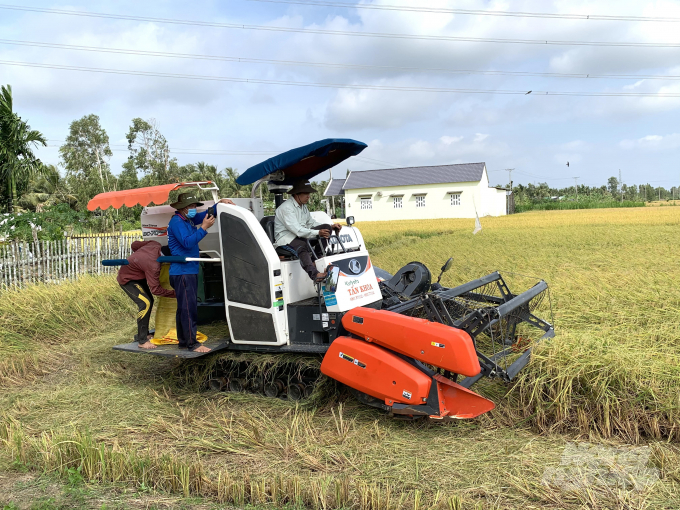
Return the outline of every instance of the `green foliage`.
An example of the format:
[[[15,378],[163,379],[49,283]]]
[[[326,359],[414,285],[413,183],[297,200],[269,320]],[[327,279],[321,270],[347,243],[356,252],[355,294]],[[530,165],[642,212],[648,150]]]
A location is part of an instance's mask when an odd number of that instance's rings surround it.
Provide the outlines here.
[[[69,485],[74,486],[81,485],[84,481],[82,474],[82,465],[77,467],[71,467],[65,472]]]
[[[61,177],[58,170],[54,165],[49,164],[45,166],[43,174],[33,176],[29,181],[27,190],[18,200],[17,205],[26,210],[39,212],[50,206],[63,203],[67,204],[71,207],[75,207],[78,201],[76,197],[71,193],[70,188],[66,180]]]
[[[170,159],[170,149],[167,141],[160,131],[157,123],[154,118],[147,121],[140,118],[134,118],[126,136],[130,153],[128,160],[123,166],[129,172],[125,175],[131,176],[141,171],[144,177],[142,186],[151,186],[173,182],[171,178],[172,170],[177,167],[176,159]]]
[[[69,230],[73,232],[80,233],[88,230],[89,224],[89,217],[87,213],[75,211],[66,204],[62,203],[46,208],[41,212],[8,213],[0,217],[0,238],[7,240],[33,242],[35,233],[38,240],[58,240],[63,238],[65,231]]]
[[[59,149],[62,165],[66,171],[66,178],[69,186],[78,199],[78,209],[85,210],[88,201],[98,193],[107,192],[116,189],[116,178],[112,175],[108,161],[113,154],[109,146],[109,138],[106,132],[101,126],[97,115],[91,114],[72,122],[65,143]]]
[[[24,191],[31,177],[44,173],[44,167],[42,163],[33,152],[33,148],[39,145],[47,146],[46,138],[38,131],[34,130],[13,111],[13,102],[11,85],[0,87],[0,207],[9,212],[13,212],[13,204]]]
[[[669,200],[675,198],[680,198],[680,189],[675,187],[668,190],[662,187],[655,188],[648,184],[634,185],[621,184],[616,177],[610,177],[605,185],[599,187],[582,185],[563,188],[552,188],[546,183],[524,185],[520,184],[512,187],[516,205],[525,205],[548,199],[554,199],[589,202],[646,202],[662,200]],[[575,208],[590,208],[588,207],[571,207]]]
[[[615,208],[644,207],[645,202],[623,201],[623,202],[611,200],[605,201],[588,200],[574,201],[561,201],[546,200],[542,201],[526,202],[516,205],[515,210],[516,213],[531,211],[566,210],[583,209]]]

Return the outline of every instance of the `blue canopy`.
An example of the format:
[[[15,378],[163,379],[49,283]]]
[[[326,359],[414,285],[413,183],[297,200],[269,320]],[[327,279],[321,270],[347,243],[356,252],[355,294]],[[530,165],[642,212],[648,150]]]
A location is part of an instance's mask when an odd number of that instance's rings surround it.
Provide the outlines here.
[[[237,178],[238,185],[245,185],[253,183],[274,172],[283,171],[286,177],[280,184],[290,185],[299,180],[310,180],[317,175],[337,165],[348,158],[359,154],[368,146],[364,143],[349,139],[325,139],[299,148],[293,149],[271,158],[250,168]]]

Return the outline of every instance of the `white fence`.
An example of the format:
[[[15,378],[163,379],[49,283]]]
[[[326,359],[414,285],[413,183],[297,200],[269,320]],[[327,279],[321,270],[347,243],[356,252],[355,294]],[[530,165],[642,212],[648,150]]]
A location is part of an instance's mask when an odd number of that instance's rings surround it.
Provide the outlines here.
[[[17,242],[0,245],[0,289],[22,288],[35,283],[57,283],[62,281],[73,280],[84,274],[97,275],[117,272],[118,267],[105,267],[101,265],[101,260],[126,258],[131,252],[131,243],[142,238],[140,233],[128,234],[103,236],[72,237],[57,241]]]

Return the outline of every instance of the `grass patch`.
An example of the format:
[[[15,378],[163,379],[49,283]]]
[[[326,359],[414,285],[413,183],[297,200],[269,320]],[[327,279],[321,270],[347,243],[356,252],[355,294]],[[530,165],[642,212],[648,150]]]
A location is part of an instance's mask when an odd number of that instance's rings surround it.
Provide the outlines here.
[[[76,281],[59,284],[38,284],[22,290],[8,290],[0,293],[0,384],[6,385],[20,383],[26,378],[44,375],[63,362],[64,351],[58,345],[75,340],[86,341],[107,326],[120,321],[122,317],[132,317],[131,301],[119,290],[115,277],[104,276],[100,277],[84,276]]]

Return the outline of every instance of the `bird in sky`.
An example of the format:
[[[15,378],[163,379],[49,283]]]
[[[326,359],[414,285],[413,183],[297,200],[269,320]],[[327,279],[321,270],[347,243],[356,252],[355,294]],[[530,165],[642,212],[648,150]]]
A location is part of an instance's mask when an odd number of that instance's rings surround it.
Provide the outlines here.
[[[532,90],[529,91],[524,95],[528,95],[532,93]]]
[[[570,165],[569,161],[568,163],[567,161],[566,166],[569,167]]]

